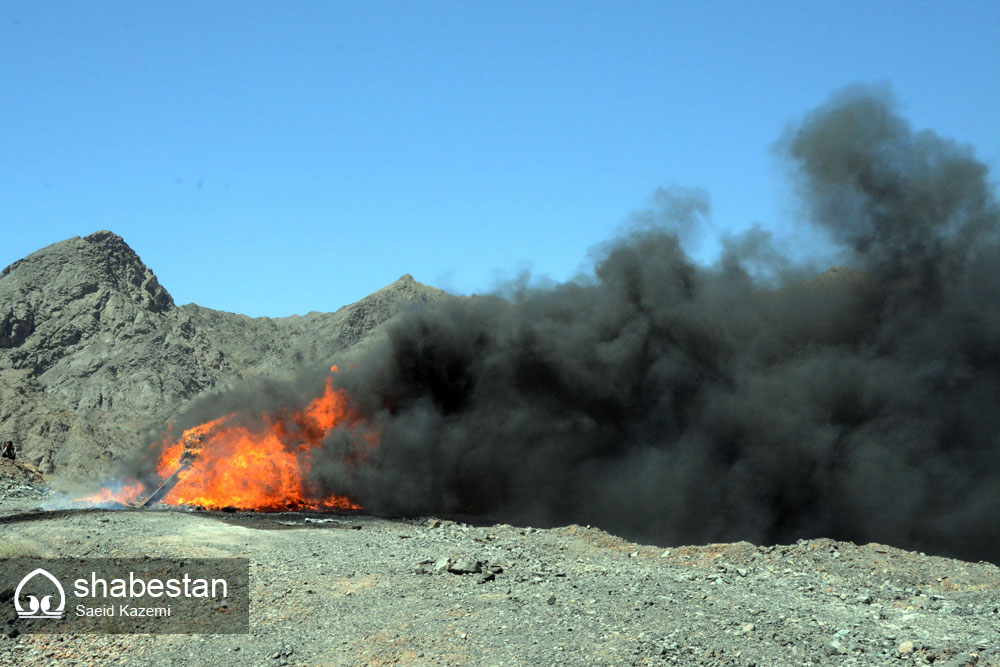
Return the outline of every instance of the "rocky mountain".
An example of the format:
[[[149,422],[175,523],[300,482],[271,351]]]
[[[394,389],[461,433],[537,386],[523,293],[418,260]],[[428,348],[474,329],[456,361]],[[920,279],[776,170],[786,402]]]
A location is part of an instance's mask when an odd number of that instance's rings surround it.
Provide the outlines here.
[[[449,298],[444,292],[418,283],[409,274],[362,300],[333,312],[281,318],[256,318],[189,305],[176,306],[170,294],[122,238],[107,230],[58,242],[8,266],[0,274],[0,441],[15,440],[21,459],[72,478],[84,478],[128,452],[196,396],[212,388],[285,369],[321,364],[380,330],[384,323],[406,306]]]

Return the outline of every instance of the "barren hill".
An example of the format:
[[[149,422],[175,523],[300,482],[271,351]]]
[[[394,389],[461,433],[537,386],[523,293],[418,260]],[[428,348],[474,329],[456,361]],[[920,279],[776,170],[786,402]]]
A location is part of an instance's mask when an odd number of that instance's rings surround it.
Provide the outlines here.
[[[122,238],[107,230],[81,238],[76,237],[48,246],[5,268],[0,275],[0,440],[15,440],[21,458],[49,472],[56,471],[79,478],[102,468],[141,441],[192,398],[211,388],[282,369],[326,363],[332,356],[358,343],[407,305],[447,299],[445,292],[418,283],[409,275],[337,312],[278,318],[256,318],[189,305],[176,306],[170,294]]]

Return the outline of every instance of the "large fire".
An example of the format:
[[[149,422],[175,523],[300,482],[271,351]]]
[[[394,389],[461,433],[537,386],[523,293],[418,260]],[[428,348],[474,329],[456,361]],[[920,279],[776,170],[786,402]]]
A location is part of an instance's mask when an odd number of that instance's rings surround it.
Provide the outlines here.
[[[200,506],[209,509],[235,508],[268,511],[291,510],[358,510],[362,507],[345,496],[321,493],[308,483],[312,453],[336,425],[358,422],[360,418],[349,409],[347,396],[343,390],[334,388],[332,378],[327,378],[324,392],[302,409],[261,414],[254,420],[238,420],[236,414],[229,414],[188,429],[178,438],[166,437],[152,449],[159,451],[156,470],[162,482],[176,473],[178,481],[160,501],[167,504]],[[87,503],[117,502],[133,504],[144,499],[155,488],[132,482],[114,490],[106,488],[80,501]],[[350,458],[356,460],[367,449],[378,444],[376,436],[369,431],[362,439],[362,449]]]

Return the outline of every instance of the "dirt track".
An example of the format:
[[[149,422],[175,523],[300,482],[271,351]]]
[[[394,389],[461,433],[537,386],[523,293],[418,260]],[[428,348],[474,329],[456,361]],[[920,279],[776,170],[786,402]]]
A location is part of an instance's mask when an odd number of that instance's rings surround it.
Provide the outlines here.
[[[112,658],[124,664],[492,664],[708,664],[712,665],[891,664],[1000,664],[1000,569],[988,563],[972,564],[884,547],[813,540],[789,546],[759,547],[745,543],[665,548],[631,544],[596,529],[574,526],[544,530],[499,525],[478,527],[427,519],[402,521],[363,516],[239,515],[176,511],[86,511],[22,513],[38,501],[7,500],[0,523],[5,549],[54,556],[248,556],[251,560],[251,632],[250,636],[32,635],[0,638],[0,664],[101,664]],[[457,574],[448,571],[479,567],[479,573]]]

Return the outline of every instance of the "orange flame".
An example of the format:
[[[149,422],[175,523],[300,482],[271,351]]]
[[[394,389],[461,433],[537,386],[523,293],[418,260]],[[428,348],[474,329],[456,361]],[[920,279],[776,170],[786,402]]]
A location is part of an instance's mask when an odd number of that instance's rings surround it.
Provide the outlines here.
[[[136,502],[146,491],[145,485],[140,482],[132,482],[123,485],[116,489],[106,487],[91,495],[75,500],[74,505],[97,505],[115,502],[129,504]]]
[[[348,408],[349,400],[344,391],[333,387],[332,379],[328,377],[323,394],[309,402],[302,410],[265,413],[255,420],[237,420],[235,412],[188,429],[176,441],[166,437],[160,445],[156,469],[162,481],[182,467],[184,453],[194,454],[193,461],[177,474],[177,482],[161,503],[196,505],[211,509],[230,507],[267,511],[311,509],[358,510],[363,508],[345,496],[325,493],[308,484],[312,452],[337,424],[354,424],[361,419]],[[112,500],[132,503],[143,494],[142,484],[128,485],[128,495],[105,490],[83,500],[97,503]],[[377,443],[377,434],[368,433],[362,437],[364,443],[361,458]],[[348,455],[348,463],[356,462],[358,455]]]

